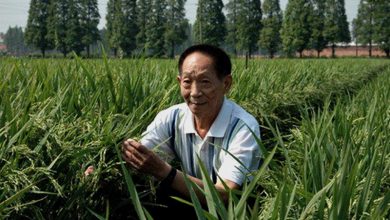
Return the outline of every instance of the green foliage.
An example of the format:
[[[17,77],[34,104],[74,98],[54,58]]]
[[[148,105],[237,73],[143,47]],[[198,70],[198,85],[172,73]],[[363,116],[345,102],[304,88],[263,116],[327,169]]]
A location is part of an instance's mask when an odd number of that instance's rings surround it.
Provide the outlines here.
[[[0,211],[0,217],[34,216],[38,213],[45,219],[52,218],[61,219],[86,218],[91,215],[87,208],[102,214],[106,208],[107,200],[110,204],[110,217],[121,218],[125,216],[135,216],[135,210],[131,208],[131,204],[126,193],[126,187],[115,148],[124,137],[139,136],[147,126],[135,123],[145,121],[150,122],[157,113],[165,107],[179,102],[178,89],[164,90],[159,87],[170,88],[175,84],[176,69],[170,62],[158,61],[129,61],[108,60],[105,65],[101,60],[82,61],[78,59],[74,60],[1,60],[0,71],[0,186],[0,205],[6,204]],[[83,173],[88,165],[95,165],[95,174],[84,178]],[[142,201],[149,195],[151,190],[147,188],[146,193],[138,195]],[[138,187],[145,188],[139,185],[144,177],[138,176]]]
[[[147,35],[146,33],[149,20],[148,16],[151,10],[151,4],[152,0],[138,0],[137,3],[137,10],[138,14],[137,23],[139,30],[138,34],[136,36],[136,42],[137,48],[139,48],[140,49],[142,54],[145,55],[146,51],[146,43]]]
[[[49,26],[49,30],[48,34],[50,39],[54,42],[54,46],[55,48],[63,53],[64,57],[66,57],[66,56],[70,50],[66,40],[68,27],[69,13],[69,7],[68,0],[53,0],[50,6],[50,10],[51,16],[48,26]]]
[[[119,41],[120,37],[121,19],[120,15],[121,9],[121,1],[119,0],[109,0],[107,4],[106,26],[107,28],[107,37],[109,45],[114,51],[114,55],[116,56],[119,48],[120,48]]]
[[[250,56],[252,52],[257,49],[257,42],[259,38],[259,34],[261,27],[261,17],[262,19],[261,2],[258,0],[234,0],[229,2],[228,12],[229,14],[229,28],[231,32],[229,34],[229,42],[234,43],[232,46],[237,49],[243,51]]]
[[[83,26],[82,25],[82,6],[81,1],[83,0],[69,0],[68,3],[69,8],[68,15],[69,17],[66,23],[67,23],[67,31],[65,39],[66,45],[69,47],[70,51],[74,52],[78,55],[80,55],[82,51],[83,51],[85,46],[82,40],[85,35],[85,30]]]
[[[165,41],[164,37],[165,31],[166,26],[165,25],[167,20],[165,15],[167,5],[165,0],[151,0],[151,6],[150,10],[147,15],[148,19],[146,26],[146,40],[145,44],[147,55],[154,57],[162,57],[165,53]]]
[[[332,56],[335,57],[335,43],[349,43],[351,40],[347,18],[345,11],[345,5],[344,0],[325,0],[325,27],[324,34],[326,41],[332,44]]]
[[[227,30],[226,43],[230,46],[231,46],[233,50],[235,55],[237,55],[238,51],[237,44],[237,36],[238,16],[238,0],[230,0],[226,5],[227,14],[226,15],[226,24]]]
[[[224,5],[222,0],[199,0],[198,3],[196,18],[194,25],[194,29],[195,39],[197,43],[204,43],[211,44],[217,46],[221,45],[224,41],[226,33],[225,16],[222,11]]]
[[[281,32],[281,36],[283,44],[283,49],[288,56],[293,56],[297,51],[301,58],[303,50],[308,48],[310,40],[311,34],[311,24],[313,7],[310,0],[290,0],[287,5],[285,15],[282,26]]]
[[[259,46],[262,48],[267,50],[270,58],[273,58],[275,53],[280,49],[281,42],[280,31],[282,25],[283,17],[282,12],[279,5],[279,0],[265,0],[263,4],[263,12],[265,16],[263,20],[263,27],[260,33]]]
[[[97,0],[82,0],[81,3],[81,24],[83,31],[82,42],[87,49],[87,55],[89,58],[90,54],[90,45],[91,45],[99,40],[99,31],[97,27],[99,23],[100,17]]]
[[[7,52],[12,55],[15,56],[19,56],[23,54],[27,51],[27,48],[24,41],[24,35],[23,31],[21,27],[16,26],[14,27],[9,27],[7,31],[4,36],[4,42],[7,48]]]
[[[375,14],[374,7],[374,1],[368,0],[361,0],[360,2],[357,16],[354,21],[355,28],[354,31],[355,39],[357,43],[365,45],[369,44],[369,56],[371,56],[371,52],[372,48],[374,31],[374,12]]]
[[[54,48],[62,52],[65,58],[68,53],[73,51],[77,54],[80,54],[85,48],[89,57],[90,53],[90,46],[95,43],[99,38],[99,32],[97,28],[100,16],[98,12],[97,4],[97,0],[52,0],[49,9],[50,14],[48,24],[48,38],[54,42]]]
[[[377,42],[385,53],[388,58],[390,57],[390,17],[389,13],[390,9],[390,2],[385,0],[378,0],[380,1],[376,1],[377,7],[376,6],[376,11],[374,17],[375,22],[374,38],[375,42]]]
[[[136,36],[138,32],[138,27],[136,23],[137,21],[137,15],[136,0],[127,0],[122,2],[122,9],[123,17],[121,27],[121,39],[119,44],[121,49],[125,52],[127,56],[130,56],[132,53],[136,48]]]
[[[28,19],[26,28],[25,33],[25,39],[27,44],[35,47],[40,49],[43,57],[45,57],[45,51],[53,48],[53,43],[48,35],[48,25],[50,17],[49,10],[50,0],[31,0],[28,14]]]
[[[126,56],[131,56],[132,52],[136,49],[136,36],[138,32],[137,19],[137,15],[136,0],[110,0],[107,4],[107,11],[106,20],[107,34],[108,42],[110,46],[114,51],[114,55],[117,56],[119,52],[124,52]]]
[[[324,30],[325,18],[325,1],[327,0],[313,0],[313,13],[311,22],[311,27],[312,33],[310,43],[310,47],[316,50],[317,52],[317,57],[320,57],[320,54],[323,49],[326,48],[328,42],[326,41],[325,36]]]
[[[167,0],[166,18],[165,31],[165,35],[164,33],[166,47],[170,53],[166,53],[170,58],[174,58],[175,52],[175,47],[184,43],[184,42],[188,37],[186,31],[189,25],[188,21],[185,17],[185,10],[184,5],[187,0]]]
[[[123,164],[117,154],[118,143],[126,137],[139,137],[158,112],[171,105],[182,102],[175,78],[177,74],[176,61],[151,59],[141,60],[82,60],[77,58],[72,60],[58,59],[0,59],[0,189],[0,218],[18,219],[27,217],[39,219],[88,219],[103,213],[113,219],[148,216],[148,206],[153,200],[154,183],[150,184],[148,179],[129,170],[123,171]],[[234,60],[233,76],[235,84],[228,96],[253,114],[262,126],[262,135],[259,144],[266,159],[260,169],[253,174],[254,180],[244,186],[242,190],[230,192],[230,200],[227,207],[223,207],[207,175],[203,179],[209,204],[208,211],[202,209],[193,195],[193,202],[199,216],[210,219],[217,217],[257,219],[295,219],[386,218],[389,208],[390,164],[388,148],[390,141],[389,94],[390,77],[389,60],[366,59],[280,60],[251,60],[247,69],[242,60]],[[90,165],[95,165],[95,173],[86,177],[82,173]]]

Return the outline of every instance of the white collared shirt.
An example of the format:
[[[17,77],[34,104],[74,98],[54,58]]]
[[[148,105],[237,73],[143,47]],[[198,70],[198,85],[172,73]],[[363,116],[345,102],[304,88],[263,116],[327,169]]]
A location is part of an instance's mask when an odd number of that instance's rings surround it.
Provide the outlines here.
[[[160,112],[144,133],[141,143],[150,149],[155,149],[165,155],[167,160],[177,157],[181,161],[184,171],[188,174],[201,179],[201,173],[197,158],[199,157],[205,166],[212,180],[216,182],[219,175],[222,179],[232,181],[240,185],[244,182],[248,173],[257,170],[259,165],[261,155],[259,147],[253,135],[254,134],[260,139],[259,125],[255,118],[235,103],[225,98],[221,109],[218,115],[204,139],[199,136],[195,129],[193,115],[186,103],[179,104],[171,107]]]

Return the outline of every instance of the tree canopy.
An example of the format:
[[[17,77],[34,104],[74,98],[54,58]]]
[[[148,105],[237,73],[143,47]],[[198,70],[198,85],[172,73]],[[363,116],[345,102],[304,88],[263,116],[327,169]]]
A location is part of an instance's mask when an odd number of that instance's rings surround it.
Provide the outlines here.
[[[244,54],[249,57],[260,48],[272,58],[282,50],[287,56],[292,56],[298,53],[302,57],[304,50],[312,49],[317,51],[317,57],[328,46],[332,46],[332,55],[335,56],[335,47],[341,43],[349,43],[351,39],[345,8],[345,0],[289,0],[285,12],[281,11],[279,0],[229,0],[224,8],[224,0],[198,0],[196,18],[193,25],[188,22],[185,15],[185,8],[186,0],[108,0],[107,5],[106,26],[103,31],[98,29],[100,17],[98,7],[97,0],[31,0],[28,19],[24,35],[24,39],[27,44],[40,50],[43,56],[49,50],[60,51],[65,57],[72,51],[79,55],[83,54],[89,56],[91,49],[96,51],[99,39],[105,47],[115,55],[138,56],[168,57],[172,58],[183,49],[183,45],[189,46],[195,43],[205,43],[223,47],[237,55]],[[353,22],[353,31],[354,39],[360,44],[369,45],[369,53],[371,57],[371,45],[377,45],[388,55],[390,48],[389,36],[390,18],[389,14],[390,1],[382,0],[361,0],[358,11],[358,16]]]
[[[287,5],[287,7],[284,18],[281,31],[281,35],[283,44],[283,48],[286,54],[290,56],[294,55],[295,52],[298,52],[302,58],[302,53],[304,49],[307,49],[310,41],[311,33],[311,27],[310,25],[312,17],[312,5],[310,0],[290,0]]]
[[[325,26],[324,34],[326,41],[332,44],[332,56],[335,57],[335,49],[336,43],[349,43],[351,40],[347,18],[345,11],[345,5],[344,0],[325,0],[325,19],[324,28]]]
[[[4,36],[4,42],[7,48],[7,52],[12,55],[17,56],[21,55],[27,51],[27,48],[24,42],[24,36],[23,29],[20,27],[17,26],[13,27],[9,27],[7,31]]]
[[[218,46],[222,45],[225,39],[226,31],[225,16],[222,11],[224,6],[222,0],[199,0],[198,3],[196,18],[194,26],[195,39],[197,43],[206,43]]]
[[[279,0],[265,0],[263,4],[263,14],[264,12],[263,27],[260,33],[259,46],[264,49],[268,52],[270,58],[273,58],[275,54],[280,48],[281,42],[280,31],[282,24],[283,19],[283,15],[279,4]]]
[[[45,57],[46,50],[53,48],[53,41],[49,38],[48,31],[48,24],[50,16],[49,12],[50,0],[31,0],[28,14],[28,19],[26,28],[25,33],[25,37],[26,43],[40,49],[43,57]]]

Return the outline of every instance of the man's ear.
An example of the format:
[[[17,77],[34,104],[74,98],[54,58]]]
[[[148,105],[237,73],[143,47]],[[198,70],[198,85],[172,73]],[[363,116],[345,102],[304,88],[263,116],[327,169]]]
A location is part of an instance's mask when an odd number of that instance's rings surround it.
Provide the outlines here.
[[[181,80],[181,76],[179,74],[176,78],[179,84],[180,84]]]
[[[224,79],[224,89],[225,91],[223,92],[228,93],[231,87],[233,82],[231,74],[227,75]]]

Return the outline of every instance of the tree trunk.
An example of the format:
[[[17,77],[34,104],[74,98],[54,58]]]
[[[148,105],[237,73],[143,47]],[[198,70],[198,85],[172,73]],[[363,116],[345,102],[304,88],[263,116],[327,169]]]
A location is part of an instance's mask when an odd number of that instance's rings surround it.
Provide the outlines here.
[[[171,47],[170,58],[172,58],[173,60],[175,53],[174,55],[175,45],[174,41],[171,41]]]
[[[358,45],[357,40],[355,44],[356,50],[356,57],[358,57]]]
[[[372,42],[370,39],[369,46],[369,57],[372,57]]]
[[[302,58],[303,56],[303,51],[299,51],[299,57]]]
[[[332,47],[332,58],[333,58],[337,57],[335,55],[335,48],[336,46],[333,42]]]
[[[390,58],[390,50],[385,50],[386,56],[388,58]]]
[[[320,55],[321,51],[319,50],[317,50],[317,58],[320,58]]]
[[[118,52],[117,48],[114,48],[114,57],[117,57],[117,52]]]
[[[61,49],[60,50],[63,55],[64,58],[66,58],[68,52],[67,51],[66,47],[65,46],[61,46]]]
[[[45,58],[45,48],[41,48],[42,57]]]
[[[86,46],[87,54],[88,59],[90,56],[90,45],[88,45]]]
[[[246,52],[245,57],[245,67],[247,70],[248,66],[248,52]]]
[[[269,55],[270,59],[273,59],[274,55],[275,54],[271,51],[269,51]]]

